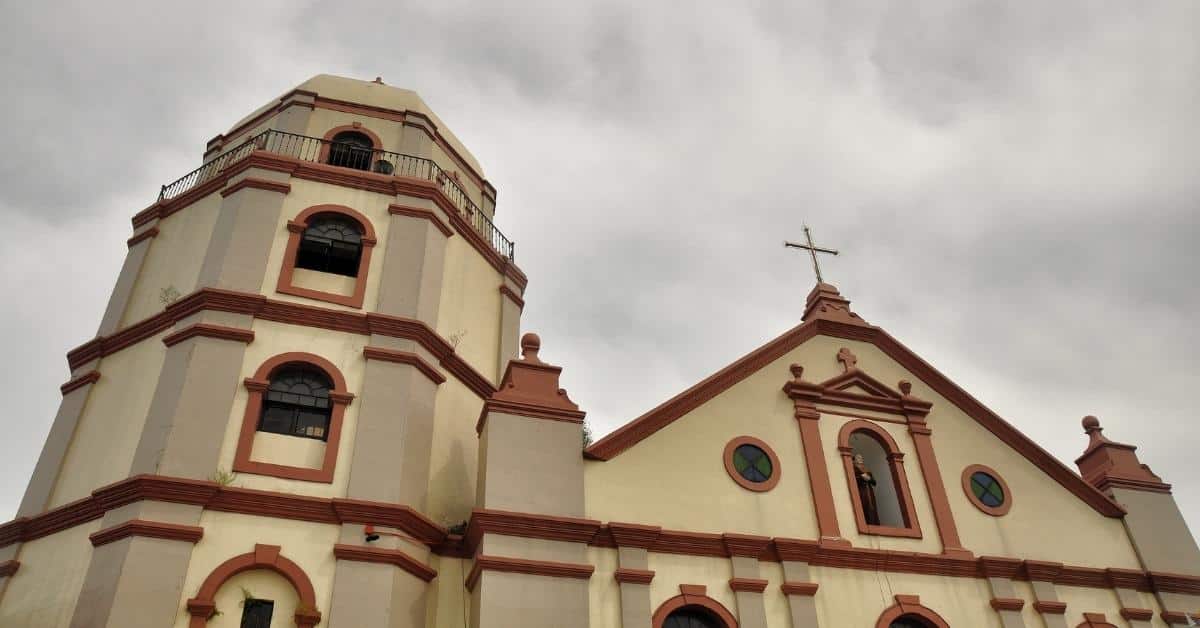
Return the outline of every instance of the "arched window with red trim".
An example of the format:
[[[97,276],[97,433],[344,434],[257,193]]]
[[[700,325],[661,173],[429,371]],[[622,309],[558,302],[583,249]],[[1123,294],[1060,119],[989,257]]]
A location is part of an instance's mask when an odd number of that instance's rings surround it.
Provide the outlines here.
[[[286,224],[289,239],[285,249],[276,290],[281,293],[358,308],[362,307],[366,291],[366,281],[376,240],[374,228],[365,215],[351,208],[339,205],[325,204],[307,208]]]
[[[904,456],[895,440],[884,428],[873,422],[864,420],[854,420],[846,423],[839,432],[839,451],[842,456],[857,527],[860,533],[913,538],[921,538],[921,532],[903,462]]]

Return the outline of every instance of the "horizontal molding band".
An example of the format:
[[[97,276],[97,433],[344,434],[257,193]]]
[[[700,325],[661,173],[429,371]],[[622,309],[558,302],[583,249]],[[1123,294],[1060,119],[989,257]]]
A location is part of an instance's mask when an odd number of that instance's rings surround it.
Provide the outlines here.
[[[197,323],[164,337],[162,341],[166,346],[170,347],[196,337],[201,337],[228,340],[238,342],[249,343],[253,341],[255,336],[252,330],[205,323]]]
[[[333,549],[335,557],[339,560],[386,564],[393,565],[426,582],[430,581],[437,576],[437,571],[404,552],[399,550],[342,544],[336,544]]]
[[[523,298],[505,284],[501,284],[499,287],[499,292],[504,296],[511,300],[515,304],[517,305],[519,309],[523,310],[525,303]]]
[[[614,579],[620,583],[643,584],[649,584],[653,579],[656,571],[643,569],[623,568],[617,568],[614,573]]]
[[[594,565],[586,564],[572,563],[480,555],[475,558],[474,565],[466,580],[467,589],[473,591],[481,576],[484,571],[493,571],[551,577],[577,579],[589,579],[595,570]]]
[[[1120,609],[1120,615],[1127,620],[1151,620],[1154,614],[1153,610],[1141,608],[1132,608],[1124,607]]]
[[[204,529],[197,526],[184,525],[135,519],[112,526],[89,535],[89,539],[94,548],[132,536],[183,541],[195,544],[203,537]]]
[[[73,370],[99,358],[116,352],[171,328],[176,322],[201,311],[218,311],[248,314],[256,319],[365,335],[379,335],[415,341],[436,357],[441,365],[481,398],[486,399],[496,390],[494,385],[456,353],[452,345],[421,321],[375,313],[351,312],[270,299],[262,295],[209,288],[203,288],[170,304],[161,312],[129,326],[111,335],[96,338],[68,352],[68,363]]]
[[[363,349],[364,357],[369,360],[376,360],[413,366],[432,382],[439,385],[445,382],[446,378],[435,368],[418,355],[414,353],[368,346]]]
[[[578,542],[597,547],[618,548],[617,538],[632,538],[650,552],[727,558],[731,556],[725,537],[740,536],[657,529],[652,526],[615,523],[610,526],[596,520],[477,509],[472,513],[466,537],[457,537],[407,505],[341,498],[320,498],[226,486],[208,481],[142,474],[95,490],[90,496],[32,517],[18,518],[0,526],[0,547],[40,538],[99,518],[108,510],[142,500],[192,504],[217,511],[332,524],[353,523],[394,527],[426,544],[437,554],[470,558],[484,533],[531,538]],[[773,537],[758,558],[770,562],[793,561],[837,568],[959,577],[984,578],[1000,564],[1018,567],[1009,571],[1011,579],[1045,581],[1063,585],[1108,589],[1129,588],[1145,591],[1196,595],[1200,590],[1200,577],[1123,569],[1101,569],[1041,561],[988,557],[976,558],[828,545],[818,541]],[[1063,612],[1063,602],[1036,602],[1034,608],[1043,613]]]
[[[8,577],[13,575],[18,571],[21,564],[19,560],[9,560],[0,562],[0,577]]]
[[[286,195],[290,193],[291,185],[283,182],[260,178],[252,177],[246,177],[222,189],[220,193],[222,197],[227,197],[242,189],[255,189],[282,193]]]
[[[1044,614],[1065,614],[1067,606],[1066,603],[1057,601],[1036,601],[1033,606],[1037,612]]]
[[[66,395],[84,386],[97,382],[101,376],[100,372],[95,369],[85,374],[70,380],[59,387],[62,395]]]
[[[131,237],[127,239],[127,247],[130,248],[143,241],[156,237],[160,232],[157,227],[152,227],[143,231],[136,233]]]
[[[387,208],[390,215],[401,215],[423,219],[430,221],[444,236],[449,237],[453,236],[455,232],[430,209],[413,207],[396,204],[392,204]]]
[[[1023,599],[1015,598],[994,598],[989,601],[992,608],[998,611],[1006,610],[1011,611],[1019,611],[1023,609],[1025,602]]]

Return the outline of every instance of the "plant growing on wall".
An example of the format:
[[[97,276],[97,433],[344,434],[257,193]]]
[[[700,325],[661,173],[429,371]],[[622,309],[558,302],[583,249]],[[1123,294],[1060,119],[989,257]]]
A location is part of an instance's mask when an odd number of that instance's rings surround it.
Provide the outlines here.
[[[208,479],[222,486],[230,486],[238,475],[234,472],[217,469]]]

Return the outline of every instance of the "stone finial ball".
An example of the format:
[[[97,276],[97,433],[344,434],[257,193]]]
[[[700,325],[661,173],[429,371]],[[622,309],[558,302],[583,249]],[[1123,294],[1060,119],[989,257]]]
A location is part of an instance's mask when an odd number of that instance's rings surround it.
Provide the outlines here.
[[[535,354],[539,351],[541,343],[540,337],[535,333],[530,332],[523,335],[520,342],[523,354],[526,352],[531,352]]]
[[[1096,429],[1100,427],[1100,423],[1096,416],[1089,415],[1082,418],[1082,425],[1085,430],[1089,430]]]

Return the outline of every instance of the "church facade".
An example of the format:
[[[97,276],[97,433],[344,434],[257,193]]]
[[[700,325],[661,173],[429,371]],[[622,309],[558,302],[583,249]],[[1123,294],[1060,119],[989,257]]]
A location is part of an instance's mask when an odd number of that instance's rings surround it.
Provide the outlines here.
[[[95,338],[70,352],[62,401],[16,517],[0,526],[0,628],[246,628],[330,626],[334,628],[1040,628],[1187,626],[1200,608],[1200,552],[1165,482],[1139,461],[1135,447],[1108,439],[1095,417],[1084,418],[1076,470],[1065,466],[879,327],[868,323],[831,284],[817,283],[797,326],[591,445],[583,446],[583,412],[560,387],[552,342],[519,331],[527,278],[515,262],[514,246],[493,224],[497,194],[470,153],[414,92],[322,74],[264,106],[209,142],[199,169],[162,188],[158,201],[134,215],[128,253]]]

